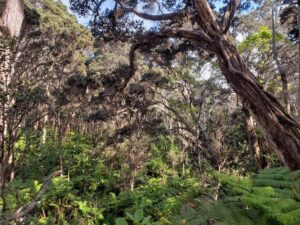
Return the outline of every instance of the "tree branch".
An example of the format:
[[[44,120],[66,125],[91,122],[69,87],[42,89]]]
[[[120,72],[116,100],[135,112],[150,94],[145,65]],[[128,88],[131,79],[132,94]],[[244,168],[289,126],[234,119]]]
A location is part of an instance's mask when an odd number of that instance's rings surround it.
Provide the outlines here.
[[[131,71],[129,76],[128,76],[119,90],[120,91],[122,92],[127,86],[130,81],[134,75],[135,71],[135,66],[134,62],[135,58],[135,52],[139,49],[145,46],[155,46],[161,43],[156,41],[159,40],[167,38],[184,38],[207,44],[209,44],[213,43],[213,41],[201,28],[196,30],[190,30],[182,28],[178,28],[176,29],[167,29],[163,30],[160,32],[150,32],[147,34],[138,38],[140,40],[139,41],[131,46],[130,53],[129,52],[130,67]]]
[[[227,33],[231,25],[232,21],[234,17],[235,12],[239,4],[239,0],[230,0],[230,2],[227,7],[225,12],[224,13],[222,23],[222,29],[224,34]]]
[[[204,25],[207,31],[215,31],[219,32],[220,30],[216,17],[209,4],[207,0],[194,0],[194,4],[198,15],[201,20],[202,24],[203,22],[202,26]],[[200,24],[199,24],[200,26],[202,25]]]
[[[45,193],[49,185],[49,184],[53,177],[56,177],[62,174],[63,172],[62,170],[58,170],[53,173],[48,177],[45,180],[40,190],[34,200],[24,207],[21,207],[14,212],[13,216],[13,220],[17,222],[21,220],[22,220],[22,218],[28,214],[36,207],[39,202],[41,198]]]
[[[176,12],[163,14],[155,15],[148,14],[140,11],[135,8],[129,8],[124,5],[121,1],[117,1],[117,2],[121,7],[122,12],[127,13],[132,13],[136,15],[141,18],[148,20],[156,21],[167,20],[172,20],[182,18],[187,16],[188,14],[188,12],[186,8],[183,9]]]
[[[181,18],[186,17],[188,13],[187,12],[186,10],[181,10],[176,12],[164,14],[157,15],[153,15],[145,13],[142,12],[134,8],[127,8],[122,6],[122,11],[126,13],[133,13],[137,16],[143,19],[155,21],[169,20],[173,20]]]

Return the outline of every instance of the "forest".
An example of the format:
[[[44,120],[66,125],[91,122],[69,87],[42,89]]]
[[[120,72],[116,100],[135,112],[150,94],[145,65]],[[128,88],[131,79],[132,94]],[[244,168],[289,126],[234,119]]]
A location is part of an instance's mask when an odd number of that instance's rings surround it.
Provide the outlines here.
[[[239,225],[300,225],[300,0],[0,0],[0,225]]]

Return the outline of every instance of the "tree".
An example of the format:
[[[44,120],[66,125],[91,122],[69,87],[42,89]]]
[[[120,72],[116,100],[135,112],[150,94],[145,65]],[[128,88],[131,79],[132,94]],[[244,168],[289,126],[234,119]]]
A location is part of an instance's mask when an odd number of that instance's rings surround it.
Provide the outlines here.
[[[214,12],[211,6],[214,1],[209,2],[205,0],[184,1],[183,4],[171,1],[164,2],[154,1],[149,2],[141,1],[115,1],[115,5],[112,10],[106,9],[111,13],[101,14],[102,4],[105,1],[98,1],[97,6],[93,5],[94,1],[82,0],[71,0],[73,8],[83,15],[90,12],[102,22],[105,17],[109,21],[112,31],[120,31],[115,29],[119,21],[125,21],[130,22],[128,15],[133,14],[137,17],[147,20],[165,22],[154,31],[139,33],[134,37],[134,43],[131,48],[130,61],[131,73],[122,87],[119,91],[123,90],[134,75],[136,69],[134,64],[135,54],[138,50],[153,49],[162,44],[162,41],[168,39],[177,39],[192,42],[196,50],[203,49],[215,55],[218,61],[221,70],[227,81],[233,90],[242,98],[257,120],[262,128],[267,139],[274,148],[281,161],[292,169],[300,169],[300,125],[286,113],[284,109],[278,101],[269,93],[263,90],[256,78],[247,67],[238,52],[235,46],[231,43],[227,34],[233,21],[236,10],[252,5],[249,1],[242,1],[240,5],[236,0],[228,1],[222,15],[217,12]],[[151,14],[139,10],[140,8],[153,10],[155,3],[161,13]],[[132,33],[133,27],[127,27]],[[96,26],[97,22],[91,25]]]
[[[298,103],[300,102],[300,37],[299,33],[300,31],[300,1],[298,0],[283,0],[283,3],[287,5],[282,11],[280,15],[280,19],[282,24],[285,24],[288,28],[289,32],[288,33],[289,39],[298,44],[298,77],[298,94],[297,99]],[[299,104],[298,105],[298,119],[300,122],[300,109]]]
[[[26,131],[37,129],[36,127],[43,129],[46,125],[45,121],[41,127],[39,126],[46,116],[52,116],[55,109],[52,103],[55,97],[52,93],[55,89],[59,89],[61,82],[73,73],[80,73],[84,67],[84,57],[83,50],[90,45],[93,39],[89,32],[86,29],[79,25],[74,17],[67,14],[67,8],[61,4],[50,1],[41,1],[36,3],[17,1],[21,5],[16,4],[12,1],[5,1],[4,10],[5,18],[14,17],[16,12],[21,12],[25,9],[25,14],[24,21],[17,20],[16,23],[7,23],[7,27],[1,29],[0,38],[1,49],[0,53],[1,59],[0,75],[1,73],[0,96],[0,106],[1,110],[0,117],[0,193],[6,182],[10,181],[14,178],[15,166],[15,144]],[[76,41],[70,47],[69,42],[76,37]],[[4,203],[6,197],[1,193]],[[12,22],[9,18],[7,22]],[[13,35],[18,33],[18,37]]]

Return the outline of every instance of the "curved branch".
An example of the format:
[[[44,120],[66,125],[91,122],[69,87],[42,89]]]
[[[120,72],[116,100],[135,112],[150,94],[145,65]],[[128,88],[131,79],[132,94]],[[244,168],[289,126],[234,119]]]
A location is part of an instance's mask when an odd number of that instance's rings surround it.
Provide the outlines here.
[[[120,0],[115,1],[121,6],[121,10],[126,13],[132,13],[139,17],[143,19],[155,21],[170,20],[172,20],[182,18],[187,16],[188,14],[188,12],[187,7],[176,12],[163,14],[155,15],[150,14],[146,13],[140,11],[135,8],[129,8],[124,5]]]
[[[130,63],[130,67],[131,71],[129,75],[125,80],[123,84],[118,91],[122,91],[121,92],[125,89],[135,73],[135,66],[134,62],[135,58],[135,52],[139,49],[145,46],[155,46],[161,43],[156,41],[158,40],[168,38],[184,38],[207,44],[209,44],[213,43],[213,41],[202,29],[194,30],[189,30],[182,28],[179,28],[175,29],[166,29],[160,32],[150,32],[146,35],[139,38],[140,41],[135,44],[132,45],[130,51],[129,55]]]
[[[186,17],[188,13],[187,12],[186,10],[181,10],[176,12],[163,14],[157,15],[155,15],[144,13],[134,8],[127,8],[122,6],[122,11],[126,13],[133,13],[137,16],[143,19],[155,21],[170,20],[178,19],[181,18]]]
[[[227,7],[225,12],[224,13],[222,23],[222,29],[224,34],[227,33],[230,27],[234,17],[235,12],[239,4],[239,0],[230,0],[230,2]]]
[[[58,170],[53,173],[48,177],[45,180],[40,190],[34,200],[27,205],[26,207],[22,207],[16,210],[13,215],[13,220],[17,222],[27,215],[36,207],[40,200],[47,190],[49,184],[53,177],[56,177],[62,174],[63,172],[62,170]]]

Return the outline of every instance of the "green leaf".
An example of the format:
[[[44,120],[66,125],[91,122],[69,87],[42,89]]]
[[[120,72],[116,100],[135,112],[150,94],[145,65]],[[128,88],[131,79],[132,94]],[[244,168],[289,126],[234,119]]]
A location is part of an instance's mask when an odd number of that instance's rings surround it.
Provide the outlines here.
[[[125,212],[126,216],[131,220],[134,221],[135,220],[134,217],[131,213]]]
[[[139,222],[143,219],[144,215],[143,214],[143,210],[139,209],[135,211],[134,216],[134,220],[135,222]]]
[[[116,221],[116,225],[128,225],[127,221],[123,218],[117,218]]]
[[[142,224],[151,224],[150,219],[151,221],[151,216],[148,216],[144,218],[142,222]]]

